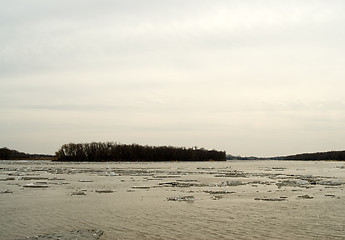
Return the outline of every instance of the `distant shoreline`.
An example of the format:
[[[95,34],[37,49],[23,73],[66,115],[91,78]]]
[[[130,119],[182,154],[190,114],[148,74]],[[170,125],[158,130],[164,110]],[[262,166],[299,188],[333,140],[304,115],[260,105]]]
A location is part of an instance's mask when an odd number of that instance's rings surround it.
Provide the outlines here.
[[[187,161],[173,160],[165,161],[167,160],[155,161],[144,161],[140,160],[124,161],[113,160],[99,161],[83,161],[59,160],[59,159],[55,157],[50,157],[52,158],[24,158],[4,159],[0,159],[0,161],[50,161],[58,163],[67,163],[65,162],[74,163],[105,163],[107,162],[112,163],[110,162],[124,163],[128,162],[129,163],[138,163],[143,162],[141,163],[147,162],[151,163],[158,162],[227,162],[225,161],[232,162],[237,161],[241,162],[260,161],[277,161],[296,162],[345,162],[345,160],[323,159],[311,159],[307,160],[295,159],[275,159],[271,158],[267,159],[235,159],[220,161],[209,160],[191,161],[193,160]]]
[[[272,157],[259,157],[249,156],[251,157],[234,156],[221,151],[211,150],[207,150],[203,148],[183,148],[160,146],[156,147],[146,146],[142,146],[134,144],[130,145],[123,145],[111,143],[92,143],[88,144],[64,144],[57,154],[58,155],[38,154],[29,154],[6,148],[0,148],[0,160],[44,160],[58,162],[159,162],[174,161],[178,162],[183,161],[232,161],[236,160],[243,161],[270,160],[301,161],[345,161],[345,151],[334,151],[310,153],[305,153],[293,155]],[[106,145],[114,150],[110,155],[103,149],[97,149]],[[74,151],[70,154],[65,155],[66,150],[71,151],[71,147],[76,148],[79,152]],[[98,156],[94,157],[90,157],[90,151],[96,151]],[[85,147],[90,147],[86,151]],[[96,146],[96,149],[91,148]]]
[[[11,158],[3,159],[1,158],[0,160],[5,161],[39,161],[37,160],[42,161],[40,160],[45,161],[57,161],[57,158],[55,157],[40,157],[36,158]]]

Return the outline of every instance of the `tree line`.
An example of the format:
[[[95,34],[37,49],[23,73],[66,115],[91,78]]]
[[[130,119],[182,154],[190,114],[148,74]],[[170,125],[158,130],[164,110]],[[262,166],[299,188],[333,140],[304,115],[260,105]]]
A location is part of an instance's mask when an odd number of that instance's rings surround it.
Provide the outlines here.
[[[201,148],[193,147],[195,148],[190,148],[166,146],[144,146],[136,144],[131,144],[129,145],[110,142],[94,142],[90,143],[71,143],[62,145],[60,149],[56,153],[57,159],[61,161],[206,161],[210,160],[219,161],[226,161],[226,155],[225,151],[208,150]]]
[[[9,149],[5,147],[0,149],[0,159],[4,160],[17,159],[25,159],[31,157],[27,154],[22,152],[17,152],[19,151]]]
[[[22,160],[31,159],[54,159],[54,156],[45,154],[30,154],[22,152],[16,151],[18,150],[13,150],[6,147],[2,147],[4,148],[0,148],[0,160],[17,160],[24,159]]]
[[[292,155],[284,157],[284,160],[329,160],[344,161],[345,159],[345,151],[331,151],[327,152],[323,152],[311,153],[306,153],[294,155]]]

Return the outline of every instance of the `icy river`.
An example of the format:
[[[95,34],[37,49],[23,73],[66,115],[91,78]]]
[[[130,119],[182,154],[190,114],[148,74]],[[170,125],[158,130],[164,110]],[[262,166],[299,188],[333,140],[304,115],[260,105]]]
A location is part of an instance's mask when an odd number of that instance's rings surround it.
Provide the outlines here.
[[[0,161],[0,240],[25,239],[98,239],[102,240],[121,239],[174,239],[178,240],[205,239],[256,239],[345,239],[345,162],[315,161],[308,162],[296,161],[236,161],[214,162],[177,162],[131,163],[127,162],[83,163],[66,163],[46,161]]]

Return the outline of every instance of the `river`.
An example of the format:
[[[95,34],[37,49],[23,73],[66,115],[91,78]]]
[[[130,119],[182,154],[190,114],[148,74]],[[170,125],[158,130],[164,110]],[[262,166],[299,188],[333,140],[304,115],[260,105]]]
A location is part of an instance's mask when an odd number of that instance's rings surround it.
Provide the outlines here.
[[[21,239],[98,239],[102,240],[121,239],[169,239],[173,240],[208,239],[264,239],[345,239],[345,163],[326,161],[242,161],[206,162],[143,162],[66,163],[47,161],[0,161],[0,239],[6,240]]]

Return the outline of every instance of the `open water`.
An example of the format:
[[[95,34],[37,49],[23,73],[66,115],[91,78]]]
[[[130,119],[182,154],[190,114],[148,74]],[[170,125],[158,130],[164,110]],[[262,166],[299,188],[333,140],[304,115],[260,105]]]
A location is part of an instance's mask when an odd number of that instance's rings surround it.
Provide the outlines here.
[[[265,239],[345,239],[345,162],[263,161],[190,162],[120,163],[111,162],[99,163],[63,163],[47,161],[0,161],[0,239],[6,240],[19,239],[146,239],[154,240],[159,239]]]

